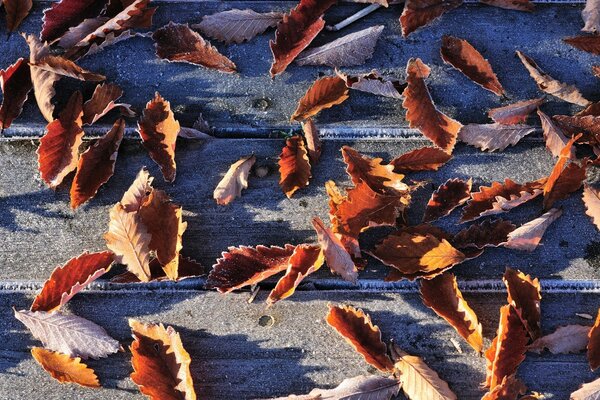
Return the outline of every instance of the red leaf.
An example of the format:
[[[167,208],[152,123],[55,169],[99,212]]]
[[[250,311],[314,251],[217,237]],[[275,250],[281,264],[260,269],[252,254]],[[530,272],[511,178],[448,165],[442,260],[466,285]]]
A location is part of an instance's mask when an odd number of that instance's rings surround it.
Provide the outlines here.
[[[177,281],[188,278],[198,277],[205,274],[205,267],[197,261],[187,257],[185,257],[179,254],[178,277]],[[155,258],[149,263],[149,267],[151,275],[148,281],[163,281],[170,280],[166,275],[159,261]],[[115,276],[110,281],[114,283],[138,283],[142,281],[133,273],[128,271]]]
[[[450,214],[453,210],[466,202],[471,197],[472,179],[465,181],[458,178],[448,180],[437,189],[432,195],[426,206],[423,222],[431,222]]]
[[[599,311],[594,324],[588,334],[589,339],[587,347],[587,358],[592,371],[600,367],[600,309]]]
[[[404,154],[390,161],[390,165],[394,165],[394,172],[409,171],[436,171],[453,157],[444,151],[436,147],[423,147]]]
[[[3,94],[3,100],[0,109],[0,131],[10,127],[13,121],[21,114],[24,104],[28,97],[28,94],[33,87],[31,80],[30,68],[27,62],[23,58],[19,58],[16,62],[5,70],[0,70],[0,88]]]
[[[507,125],[511,125],[525,122],[530,114],[545,101],[544,97],[523,101],[492,109],[488,111],[488,116],[497,123]]]
[[[402,27],[402,34],[405,37],[419,28],[428,24],[445,13],[458,7],[462,4],[462,0],[406,0],[404,9],[400,18],[400,22]]]
[[[500,8],[527,12],[531,12],[535,9],[535,5],[529,0],[480,0],[480,2],[488,5]]]
[[[538,278],[532,279],[530,275],[527,275],[520,271],[511,268],[507,268],[503,277],[503,281],[507,287],[508,297],[507,302],[514,308],[532,340],[536,340],[541,335],[541,319],[540,312],[541,288]]]
[[[303,187],[308,186],[311,175],[311,166],[307,155],[307,151],[301,136],[294,136],[286,140],[286,145],[283,149],[279,157],[279,163],[280,179],[279,184],[285,194],[289,199],[299,189]]]
[[[299,101],[298,106],[291,118],[293,120],[299,121],[307,119],[317,114],[324,109],[330,108],[334,106],[343,103],[349,96],[349,90],[343,79],[337,76],[330,76],[318,79],[313,84]]]
[[[593,35],[588,35],[586,36],[579,36],[564,38],[563,41],[568,44],[578,49],[591,53],[595,55],[600,55],[600,37]]]
[[[525,394],[527,389],[525,385],[514,375],[505,376],[498,385],[483,396],[481,400],[518,400],[516,399],[525,400],[529,400],[540,399],[536,396],[527,397],[529,396],[519,397],[520,395]]]
[[[50,8],[44,10],[44,15],[42,19],[43,24],[40,35],[41,41],[51,41],[58,38],[71,27],[77,25],[85,19],[91,17],[90,11],[96,10],[98,5],[105,3],[105,0],[61,0],[51,4]]]

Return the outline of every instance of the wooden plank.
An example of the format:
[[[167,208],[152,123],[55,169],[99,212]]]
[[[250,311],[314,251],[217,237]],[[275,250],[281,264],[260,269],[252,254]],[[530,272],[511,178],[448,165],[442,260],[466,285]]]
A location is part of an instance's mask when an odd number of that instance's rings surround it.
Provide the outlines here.
[[[578,86],[587,97],[597,99],[597,84],[589,69],[595,60],[593,55],[574,49],[562,42],[562,38],[578,34],[582,25],[579,7],[556,5],[539,5],[535,13],[522,13],[485,6],[469,5],[447,14],[431,26],[416,32],[407,39],[401,37],[398,17],[401,12],[401,4],[376,12],[339,33],[323,32],[313,45],[319,45],[345,34],[379,24],[386,26],[372,59],[362,66],[342,69],[350,73],[367,72],[374,68],[388,76],[403,77],[407,59],[419,56],[433,68],[429,83],[434,99],[445,112],[465,123],[487,121],[486,110],[513,101],[538,97],[540,93],[514,53],[518,49],[533,57],[552,76]],[[216,43],[217,47],[239,65],[240,74],[227,75],[190,65],[162,61],[156,58],[152,41],[147,38],[137,38],[121,43],[81,61],[82,66],[104,74],[125,89],[124,99],[140,111],[157,90],[171,101],[183,124],[191,124],[200,111],[224,135],[266,135],[271,127],[287,129],[298,100],[319,75],[332,73],[330,68],[292,65],[284,74],[272,80],[267,73],[272,59],[268,43],[274,34],[270,31],[247,43],[227,46]],[[395,128],[407,126],[399,100],[378,98],[364,93],[352,92],[352,98],[343,105],[323,112],[317,120],[322,126],[352,128]],[[439,54],[441,34],[450,34],[468,39],[491,61],[511,100],[503,100],[480,88],[449,66],[442,63]],[[203,1],[192,5],[188,2],[160,2],[153,27],[160,27],[170,21],[196,23],[205,15],[232,8],[252,8],[258,11],[277,10],[284,11],[294,6],[294,2],[269,1],[237,2]],[[25,41],[14,33],[3,45],[0,54],[0,67],[5,68],[19,57],[27,55]],[[43,123],[34,101],[30,99],[21,118],[7,135],[21,135],[30,123]],[[74,88],[83,87],[86,97],[91,95],[93,84],[83,84],[64,78],[59,84],[57,101],[62,104]],[[50,2],[39,2],[21,29],[26,32],[36,33],[40,30],[41,12]],[[335,23],[364,6],[344,3],[333,8],[327,16],[328,23]],[[576,107],[554,101],[544,107],[549,114],[573,112]]]
[[[287,199],[278,186],[277,158],[283,145],[283,140],[220,139],[207,142],[180,140],[177,150],[178,175],[174,185],[166,185],[157,168],[138,141],[126,140],[121,148],[114,176],[89,204],[74,212],[69,209],[68,186],[54,192],[44,186],[37,171],[36,142],[23,140],[5,140],[0,142],[0,195],[0,230],[3,236],[3,244],[0,248],[0,262],[3,280],[26,279],[45,280],[56,266],[86,250],[95,251],[104,248],[102,236],[107,228],[109,210],[131,183],[142,166],[149,166],[157,187],[165,189],[184,210],[184,219],[188,221],[188,228],[184,236],[184,254],[199,259],[208,267],[229,246],[245,245],[299,243],[317,240],[309,220],[316,214],[326,221],[328,209],[324,183],[331,179],[343,185],[349,183],[339,149],[346,143],[366,154],[390,159],[427,143],[420,140],[389,141],[375,140],[345,141],[325,140],[321,162],[316,167],[309,187],[300,191],[291,199]],[[508,264],[545,278],[586,279],[600,279],[600,234],[587,218],[579,193],[559,204],[564,206],[564,214],[547,232],[542,245],[533,253],[518,252],[502,248],[489,250],[481,257],[461,265],[455,271],[462,277],[472,279],[497,279]],[[451,162],[436,173],[410,174],[409,179],[432,181],[427,187],[414,193],[413,207],[408,212],[409,221],[414,224],[420,222],[425,204],[434,188],[449,178],[473,178],[476,186],[510,178],[522,183],[548,175],[554,161],[539,140],[528,140],[501,153],[483,153],[472,147],[459,145]],[[218,206],[212,198],[212,192],[231,163],[250,153],[256,154],[260,163],[268,166],[272,172],[265,178],[250,177],[249,189],[229,206]],[[538,216],[541,209],[541,202],[537,200],[505,216],[518,224]],[[369,269],[360,275],[366,279],[381,279],[387,272],[387,268],[371,259]],[[463,227],[456,225],[460,213],[439,222],[440,226],[455,232]],[[387,229],[380,229],[365,237],[363,248],[368,249]],[[323,270],[317,277],[330,278],[329,272]]]

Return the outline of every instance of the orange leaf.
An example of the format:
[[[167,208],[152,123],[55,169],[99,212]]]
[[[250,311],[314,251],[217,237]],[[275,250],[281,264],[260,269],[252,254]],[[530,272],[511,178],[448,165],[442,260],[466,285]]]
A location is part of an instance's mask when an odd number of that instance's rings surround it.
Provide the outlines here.
[[[61,383],[75,383],[86,387],[97,388],[101,386],[93,370],[82,363],[80,357],[72,358],[67,355],[38,347],[33,347],[31,351],[33,358],[55,379]]]
[[[256,160],[256,156],[253,155],[244,157],[232,164],[227,172],[214,190],[213,197],[219,205],[227,205],[237,197],[240,197],[242,190],[248,188],[248,176],[252,167]]]
[[[324,253],[325,259],[332,273],[339,274],[345,280],[355,283],[358,275],[356,266],[351,256],[345,247],[340,238],[324,225],[323,221],[316,216],[312,221],[313,226],[317,233],[319,241]]]
[[[35,298],[30,311],[45,311],[49,312],[57,310],[65,304],[74,296],[92,282],[108,271],[113,261],[113,252],[105,251],[97,253],[91,253],[86,252],[77,257],[70,259],[64,266],[56,268],[51,274],[49,279],[45,282],[41,291]]]
[[[305,120],[317,114],[324,109],[330,108],[334,106],[342,103],[349,98],[349,90],[345,83],[345,81],[337,76],[327,76],[316,80],[299,101],[297,108],[291,118],[293,120],[300,121]]]
[[[451,155],[436,147],[423,147],[404,154],[396,158],[389,163],[394,166],[394,172],[409,171],[436,171],[441,166],[448,162],[452,157]]]
[[[559,157],[564,147],[568,145],[569,140],[561,128],[556,124],[544,113],[538,109],[537,113],[540,118],[546,146],[553,156]],[[572,147],[569,157],[572,158],[575,156],[575,152]]]
[[[457,285],[456,277],[450,273],[446,273],[429,280],[422,280],[420,290],[424,304],[434,310],[437,314],[443,318],[467,341],[476,352],[481,353],[483,346],[482,328],[475,313],[464,299]]]
[[[205,274],[205,270],[204,266],[195,260],[185,256],[179,255],[178,276],[177,281],[188,278],[201,276]],[[166,275],[159,261],[155,257],[149,264],[150,276],[148,281],[164,281],[169,280]],[[111,278],[111,282],[118,283],[138,283],[142,281],[132,272],[127,271]]]
[[[82,129],[82,94],[77,90],[70,98],[67,104],[60,114],[58,119],[53,121],[47,125],[45,134],[40,140],[40,144],[37,151],[38,157],[38,168],[41,173],[42,179],[52,188],[56,188],[70,172],[72,172],[77,166],[79,155],[79,146],[81,145],[84,132]]]
[[[76,174],[73,180],[70,193],[71,199],[71,207],[74,209],[95,196],[99,188],[109,180],[113,175],[119,147],[124,135],[125,123],[123,119],[118,119],[111,129],[106,135],[99,139],[82,154],[79,160]]]
[[[367,363],[384,372],[391,372],[394,368],[393,363],[387,354],[387,349],[381,338],[381,333],[378,327],[374,326],[369,315],[364,313],[361,309],[357,309],[351,306],[337,306],[329,305],[329,311],[326,318],[327,323],[335,329],[356,351],[362,355]]]
[[[541,216],[523,225],[511,232],[508,236],[508,241],[503,245],[508,248],[524,251],[534,251],[537,247],[543,236],[547,228],[557,219],[562,215],[562,210],[555,208],[550,210]]]
[[[541,335],[541,319],[540,312],[541,290],[540,284],[537,278],[534,279],[520,271],[511,268],[507,268],[503,277],[503,281],[507,287],[508,297],[507,302],[514,308],[532,340],[536,340]]]
[[[283,248],[275,246],[268,247],[264,246],[248,247],[243,246],[239,247],[229,247],[227,252],[223,252],[221,257],[213,267],[207,279],[206,287],[216,289],[221,293],[227,293],[245,286],[256,284],[267,278],[284,270],[288,267],[289,261],[296,247],[288,244]]]
[[[566,164],[570,159],[572,153],[572,149],[574,142],[582,136],[578,135],[571,138],[561,151],[559,158],[548,178],[544,186],[544,210],[550,209],[555,202],[565,198],[571,193],[580,188],[586,175],[586,163],[580,166],[575,163]]]
[[[426,206],[423,222],[431,222],[450,214],[453,210],[466,202],[470,197],[472,185],[472,179],[466,181],[456,178],[448,180],[437,189],[432,195]]]
[[[599,311],[594,324],[588,333],[587,358],[592,371],[600,367],[600,309]]]
[[[301,136],[294,136],[286,140],[286,145],[282,150],[279,160],[280,179],[279,184],[285,194],[289,199],[299,189],[303,187],[308,186],[311,175],[311,166],[307,155],[307,151],[305,145]]]
[[[526,390],[526,387],[514,374],[509,376],[505,376],[499,384],[483,396],[482,400],[517,400],[521,394],[525,394]],[[519,398],[523,400],[525,398]]]
[[[454,147],[458,133],[462,126],[459,122],[454,120],[437,110],[430,95],[424,80],[430,73],[430,68],[417,58],[408,60],[406,72],[408,85],[403,94],[405,98],[402,105],[407,110],[406,117],[411,128],[417,128],[438,147],[450,154]]]
[[[28,16],[33,4],[33,0],[3,0],[2,2],[4,6],[6,15],[7,27],[8,31],[12,32],[16,30],[24,19]]]
[[[177,135],[180,129],[180,125],[170,108],[170,103],[164,99],[156,92],[154,99],[148,102],[140,120],[138,123],[139,132],[144,146],[148,151],[151,157],[159,166],[162,172],[164,179],[168,182],[174,182],[176,173],[175,151]]]
[[[499,96],[504,96],[504,90],[490,64],[468,41],[447,35],[442,36],[441,56],[443,61],[451,65],[477,84]]]
[[[162,324],[143,323],[130,318],[129,323],[132,330],[134,340],[130,348],[132,353],[131,361],[134,371],[131,375],[131,379],[138,385],[140,392],[155,400],[179,399],[196,400],[196,395],[190,370],[191,358],[189,354],[184,348],[179,334],[170,325],[165,329]]]
[[[287,67],[312,41],[323,28],[325,24],[322,16],[332,5],[336,3],[336,0],[300,0],[299,4],[287,14],[283,15],[283,20],[278,24],[275,34],[275,39],[270,41],[270,46],[274,59],[270,69],[270,75],[273,77],[283,72]]]
[[[310,161],[314,165],[316,165],[320,158],[321,154],[321,142],[319,134],[319,131],[314,121],[310,118],[302,122],[302,128]]]
[[[16,62],[5,70],[0,70],[0,88],[3,94],[3,99],[0,108],[0,131],[10,127],[13,121],[21,114],[24,104],[28,97],[28,94],[32,88],[30,69],[28,64],[23,58],[19,58]]]
[[[520,11],[531,12],[535,9],[535,5],[529,0],[480,0],[481,3],[500,8]]]
[[[586,207],[586,213],[592,220],[592,221],[597,228],[600,229],[600,189],[585,184],[583,192],[583,201]]]
[[[532,112],[544,102],[545,97],[535,99],[522,101],[505,106],[489,110],[488,115],[493,121],[500,124],[509,125],[524,123]]]
[[[278,301],[286,298],[292,295],[296,288],[305,277],[316,271],[322,266],[324,259],[322,250],[320,246],[302,244],[297,246],[288,261],[287,271],[284,276],[280,278],[275,287],[270,293],[267,302],[270,306]]]
[[[417,29],[428,24],[445,13],[458,7],[462,4],[462,0],[406,0],[404,9],[400,18],[400,22],[402,27],[402,33],[404,38]]]

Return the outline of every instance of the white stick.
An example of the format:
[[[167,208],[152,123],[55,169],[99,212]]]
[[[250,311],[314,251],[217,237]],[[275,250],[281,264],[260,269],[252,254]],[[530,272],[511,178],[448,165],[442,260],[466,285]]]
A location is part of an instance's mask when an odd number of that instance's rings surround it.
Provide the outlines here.
[[[335,25],[331,26],[326,26],[327,31],[338,31],[354,22],[363,17],[380,8],[382,4],[371,4],[363,9],[347,18]]]

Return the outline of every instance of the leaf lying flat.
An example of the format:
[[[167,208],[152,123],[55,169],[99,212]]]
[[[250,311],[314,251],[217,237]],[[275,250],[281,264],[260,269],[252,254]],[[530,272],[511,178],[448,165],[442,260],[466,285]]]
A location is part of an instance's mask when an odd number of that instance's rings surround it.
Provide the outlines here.
[[[361,309],[357,309],[351,306],[337,306],[329,305],[329,311],[326,318],[327,323],[335,329],[357,352],[363,356],[366,362],[383,372],[391,372],[395,366],[387,354],[386,344],[382,342],[380,329],[372,323],[369,315],[364,313]]]
[[[597,369],[600,365],[600,309],[595,321],[588,334],[587,357],[590,367],[593,370]]]
[[[500,8],[527,12],[531,12],[535,9],[535,5],[529,0],[479,0],[481,3]]]
[[[45,119],[49,122],[53,121],[54,106],[52,100],[55,94],[54,84],[62,77],[57,74],[34,66],[50,54],[49,46],[45,43],[40,42],[35,35],[27,35],[25,38],[29,47],[30,53],[29,58],[30,68],[30,74],[36,100],[39,109]]]
[[[283,271],[287,268],[289,259],[295,250],[295,246],[287,245],[283,248],[275,246],[268,247],[264,246],[250,247],[243,246],[239,247],[229,247],[227,252],[222,252],[222,257],[218,259],[207,279],[206,286],[208,288],[216,289],[221,293],[227,293],[245,286],[257,283],[271,276]]]
[[[64,266],[55,268],[49,278],[44,284],[41,291],[35,298],[30,311],[45,311],[49,312],[57,310],[65,304],[74,296],[92,282],[108,271],[113,261],[113,254],[108,251],[96,253],[91,253],[86,252],[77,257],[70,259]]]
[[[562,129],[558,125],[554,123],[550,117],[538,109],[537,113],[540,118],[544,137],[547,149],[551,152],[554,157],[559,157],[563,149],[568,143],[569,140]],[[574,156],[574,149],[571,149],[570,159]]]
[[[407,0],[400,19],[403,37],[406,37],[419,28],[428,24],[445,13],[458,7],[462,4],[462,0]]]
[[[132,380],[139,387],[140,392],[155,400],[170,399],[196,400],[196,395],[190,370],[191,358],[188,352],[184,348],[179,334],[170,325],[166,328],[161,324],[143,323],[130,318],[129,322],[134,339],[130,348],[132,353],[131,361],[134,371],[130,376]]]
[[[87,17],[90,10],[94,10],[98,4],[103,3],[105,0],[62,0],[54,3],[48,8],[44,10],[44,14],[42,20],[43,23],[40,37],[42,41],[52,41],[58,38],[67,31],[69,27],[77,25]]]
[[[590,53],[596,55],[600,55],[600,37],[595,35],[591,36],[579,36],[564,38],[563,41],[568,44],[576,48]]]
[[[336,74],[345,81],[347,87],[353,89],[381,96],[399,99],[401,99],[403,90],[406,88],[406,83],[400,81],[395,79],[389,80],[382,77],[375,69],[370,72],[371,73],[354,76],[350,76],[336,70]]]
[[[411,128],[417,128],[429,139],[437,146],[448,153],[451,153],[454,147],[458,133],[462,126],[459,122],[454,120],[437,110],[430,95],[424,80],[430,73],[430,68],[419,59],[410,59],[406,69],[408,85],[403,94],[405,99],[401,105],[407,110],[406,117]]]
[[[583,193],[583,201],[586,207],[586,213],[592,220],[595,226],[600,230],[600,191],[597,187],[593,187],[585,183]]]
[[[23,20],[28,16],[33,4],[33,0],[3,0],[2,3],[4,7],[6,15],[6,26],[8,31],[11,32],[15,31],[20,25]]]
[[[437,314],[443,318],[467,341],[476,352],[481,353],[483,346],[482,328],[475,313],[464,299],[457,285],[456,277],[450,273],[446,273],[429,280],[421,280],[420,291],[424,304],[434,310]]]
[[[500,219],[495,220],[485,220],[479,224],[474,224],[462,230],[454,236],[451,242],[453,246],[461,250],[470,248],[481,249],[488,247],[495,247],[507,242],[509,233],[515,230],[516,226],[510,222]]]
[[[91,358],[101,358],[118,351],[120,347],[119,342],[110,337],[103,328],[90,321],[80,317],[56,312],[49,313],[41,311],[35,312],[24,310],[18,311],[14,309],[15,317],[27,327],[35,338],[41,341],[47,349],[63,353],[72,357]]]
[[[442,36],[441,56],[443,61],[451,65],[477,84],[499,96],[504,96],[504,90],[490,64],[468,41],[447,35]]]
[[[32,347],[31,352],[34,359],[55,379],[61,383],[75,383],[86,387],[97,388],[101,386],[93,370],[82,363],[80,358],[72,358],[65,354],[59,353],[38,347]]]
[[[584,26],[581,30],[585,32],[596,33],[600,32],[600,2],[597,0],[586,0],[586,4],[584,9],[582,11],[582,18],[584,22]]]
[[[71,97],[57,119],[49,123],[46,128],[46,132],[40,140],[40,144],[37,150],[38,160],[38,168],[45,183],[51,188],[56,188],[68,174],[72,172],[77,166],[79,155],[79,150],[84,132],[82,128],[82,94],[77,90]]]
[[[10,66],[5,70],[0,70],[0,88],[3,94],[2,104],[0,106],[0,132],[9,127],[12,123],[22,112],[24,103],[26,102],[29,93],[33,87],[31,80],[30,68],[27,62],[23,58],[19,58],[15,63]]]
[[[321,153],[321,143],[319,131],[316,125],[313,120],[310,118],[301,123],[302,125],[302,129],[306,143],[306,146],[310,162],[312,165],[316,165],[320,159]]]
[[[312,221],[313,226],[318,236],[319,243],[323,250],[326,262],[332,273],[340,275],[344,280],[356,283],[358,272],[354,262],[339,237],[334,234],[330,229],[325,226],[322,220],[315,216]]]
[[[570,395],[570,400],[593,400],[597,399],[600,394],[600,378],[599,378],[589,383],[583,384],[580,389],[574,392]]]
[[[443,165],[449,161],[452,157],[451,155],[440,149],[435,147],[423,147],[404,154],[390,161],[390,165],[394,165],[394,172],[409,171],[436,171]]]
[[[291,198],[298,189],[308,186],[311,175],[311,166],[308,157],[307,151],[301,136],[294,136],[286,140],[286,144],[279,157],[279,168],[280,176],[279,185],[288,198]]]
[[[517,54],[523,64],[537,84],[539,89],[564,101],[582,106],[586,106],[590,103],[589,100],[585,99],[578,89],[574,86],[568,85],[558,81],[547,74],[536,64],[534,60],[517,50]]]
[[[298,121],[304,120],[317,114],[323,110],[343,103],[349,96],[349,90],[343,79],[337,76],[331,76],[318,79],[313,84],[299,101],[298,107],[290,119]]]
[[[448,180],[434,191],[426,206],[423,222],[431,222],[449,214],[457,207],[465,203],[470,197],[472,185],[472,180],[465,181],[458,178]]]
[[[534,279],[520,271],[511,268],[507,268],[503,277],[503,281],[507,288],[508,296],[507,302],[514,308],[526,329],[531,339],[535,340],[541,335],[541,317],[540,312],[541,288],[538,278]]]
[[[285,397],[275,398],[271,400],[312,400],[323,399],[356,400],[389,400],[398,394],[402,383],[398,380],[392,377],[383,377],[375,375],[366,376],[362,375],[351,378],[347,378],[339,385],[332,389],[314,389],[309,393],[305,395],[292,395]]]
[[[479,148],[484,151],[502,151],[509,146],[514,146],[524,137],[536,131],[535,128],[530,126],[517,124],[511,125],[495,124],[468,124],[463,126],[458,133],[458,139],[466,143]]]
[[[588,342],[588,335],[591,328],[589,326],[575,325],[560,326],[552,333],[541,337],[534,341],[527,349],[530,351],[540,354],[544,349],[548,349],[553,354],[558,354],[577,353],[586,349]]]
[[[364,64],[369,59],[373,56],[375,46],[384,28],[384,25],[378,25],[353,33],[347,35],[319,47],[308,49],[301,53],[295,60],[299,65],[326,65],[332,67],[355,66]]]
[[[525,122],[528,116],[545,101],[544,97],[523,101],[492,109],[488,111],[488,116],[497,123],[507,125],[511,125]]]
[[[120,108],[122,114],[133,118],[135,114],[131,109],[129,104],[115,103],[122,95],[123,93],[122,89],[117,85],[109,83],[104,83],[96,87],[92,96],[89,100],[84,103],[83,108],[84,113],[83,118],[83,123],[87,125],[93,124],[109,112],[115,108]]]
[[[203,39],[199,34],[191,30],[187,25],[170,23],[157,30],[153,33],[152,37],[156,44],[156,52],[158,57],[175,62],[186,62],[229,73],[237,72],[237,67],[231,60],[219,53],[217,49],[208,42]]]
[[[521,226],[510,233],[508,242],[503,245],[506,247],[512,249],[531,252],[536,249],[546,230],[552,223],[562,215],[562,210],[555,208],[550,210],[541,216]]]
[[[83,81],[87,81],[98,82],[106,79],[107,78],[103,75],[91,72],[84,69],[79,66],[72,61],[60,56],[54,56],[50,55],[43,58],[34,64],[29,63],[37,68],[63,76]]]
[[[214,39],[227,43],[240,43],[247,41],[264,32],[270,27],[274,27],[283,19],[283,14],[278,12],[259,13],[249,9],[242,10],[238,9],[233,9],[205,16],[199,24],[192,25],[192,28],[199,30],[204,34]]]
[[[213,197],[219,205],[227,205],[237,197],[240,197],[242,190],[248,188],[248,181],[247,181],[250,171],[256,160],[256,156],[252,155],[251,156],[242,158],[231,165],[229,169],[214,191]]]

